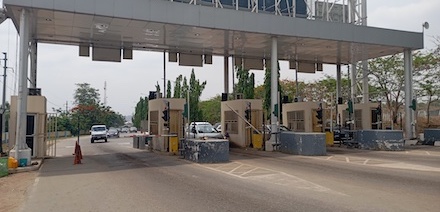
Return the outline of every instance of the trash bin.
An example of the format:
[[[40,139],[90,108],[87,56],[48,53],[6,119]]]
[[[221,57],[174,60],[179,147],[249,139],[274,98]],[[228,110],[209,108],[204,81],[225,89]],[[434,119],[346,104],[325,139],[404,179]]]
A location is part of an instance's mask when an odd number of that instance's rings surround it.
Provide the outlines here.
[[[145,144],[146,138],[144,137],[138,137],[138,148],[141,149],[145,149]]]
[[[135,136],[133,136],[133,148],[134,148],[138,149],[139,147],[139,137]]]
[[[0,177],[3,177],[8,175],[8,158],[0,158]]]
[[[20,167],[24,167],[27,166],[27,161],[29,161],[25,158],[21,158],[20,160],[19,158],[19,165]]]
[[[170,137],[169,140],[169,151],[176,154],[178,151],[178,142],[179,140],[177,136],[176,137],[172,136],[174,137]]]

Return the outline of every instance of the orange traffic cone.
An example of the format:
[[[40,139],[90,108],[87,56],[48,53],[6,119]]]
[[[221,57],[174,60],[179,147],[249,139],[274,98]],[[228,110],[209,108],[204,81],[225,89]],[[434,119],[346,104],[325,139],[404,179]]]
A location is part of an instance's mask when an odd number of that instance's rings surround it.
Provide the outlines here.
[[[81,164],[81,160],[82,156],[79,154],[81,154],[80,147],[77,141],[75,145],[74,160],[74,165],[79,164]]]

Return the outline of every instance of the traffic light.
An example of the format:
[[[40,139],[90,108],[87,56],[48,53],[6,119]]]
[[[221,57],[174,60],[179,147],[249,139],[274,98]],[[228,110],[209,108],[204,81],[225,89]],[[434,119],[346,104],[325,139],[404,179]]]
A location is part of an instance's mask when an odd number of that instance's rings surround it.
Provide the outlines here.
[[[277,118],[278,116],[278,103],[273,106],[275,106],[274,109],[273,113]]]
[[[186,117],[188,116],[188,103],[185,103],[184,106],[184,110],[182,114],[185,118]]]
[[[322,124],[323,122],[322,120],[323,116],[323,112],[322,105],[320,104],[318,109],[316,111],[317,115],[316,113],[316,117],[318,120],[318,124]]]
[[[415,111],[417,106],[417,104],[416,99],[412,99],[411,104],[409,107],[413,110]]]
[[[161,112],[163,112],[163,116],[162,117],[164,121],[168,122],[169,120],[169,102],[165,102],[165,107],[163,111]]]
[[[350,100],[348,100],[348,106],[346,110],[350,113],[353,113],[353,102]]]
[[[245,116],[246,120],[249,120],[247,121],[251,120],[251,103],[249,102],[247,102],[247,104],[245,112]]]

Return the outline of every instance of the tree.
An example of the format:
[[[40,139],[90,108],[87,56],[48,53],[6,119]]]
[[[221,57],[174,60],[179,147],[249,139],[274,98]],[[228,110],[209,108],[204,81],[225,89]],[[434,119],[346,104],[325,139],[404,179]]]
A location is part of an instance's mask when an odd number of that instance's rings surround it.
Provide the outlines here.
[[[87,83],[83,83],[77,84],[77,88],[74,93],[74,101],[76,105],[71,111],[70,122],[70,126],[72,126],[72,134],[75,134],[83,132],[88,132],[91,126],[95,124],[104,124],[108,126],[118,126],[123,124],[124,119],[122,115],[114,112],[111,107],[100,104],[99,100],[99,96],[98,89],[93,88]]]
[[[427,120],[428,128],[430,125],[430,110],[431,104],[440,100],[440,77],[439,73],[440,69],[440,55],[435,49],[427,52],[428,53],[423,53],[417,52],[414,56],[413,62],[415,70],[415,87],[417,95],[420,96],[419,100],[426,102],[427,108],[426,107]]]
[[[249,73],[249,70],[247,70],[241,67],[237,67],[236,73],[237,73],[238,82],[234,87],[234,93],[242,93],[244,99],[253,99],[254,97],[255,78],[254,73]]]
[[[263,107],[267,114],[269,114],[268,117],[269,119],[271,112],[272,114],[271,99],[271,69],[267,67],[266,68],[265,72],[264,85],[264,92]],[[280,96],[284,96],[283,95],[280,84],[279,82],[278,85],[278,91],[280,92]],[[278,66],[278,73],[277,77],[278,83],[279,81],[280,74],[279,71],[279,64]]]
[[[182,80],[182,75],[180,75],[176,78],[175,82],[174,91],[173,98],[181,98],[182,96],[181,92],[182,88],[182,84],[181,86]]]
[[[200,109],[202,112],[202,114],[205,119],[205,121],[207,121],[213,124],[219,122],[220,122],[221,118],[220,116],[221,112],[221,97],[220,95],[216,95],[216,96],[205,101],[201,101],[199,105],[200,105]]]
[[[136,105],[135,110],[135,112],[132,118],[133,125],[139,129],[140,127],[141,129],[141,121],[143,120],[147,120],[148,118],[148,98],[143,98],[141,97]]]
[[[394,124],[397,122],[398,113],[399,109],[403,104],[403,97],[404,75],[403,60],[402,55],[394,55],[386,57],[378,58],[370,60],[368,65],[372,76],[370,81],[372,85],[378,88],[379,95],[385,98],[386,107],[391,111],[391,116]]]
[[[189,87],[189,94],[190,114],[191,118],[195,121],[199,121],[203,120],[203,115],[201,110],[199,110],[199,103],[201,94],[203,91],[206,85],[206,81],[199,83],[201,82],[195,78],[194,68],[191,73]]]
[[[167,89],[166,98],[171,98],[171,82],[172,81],[168,80],[167,85]]]
[[[95,105],[99,103],[99,90],[94,88],[90,87],[90,84],[86,83],[79,83],[75,85],[77,86],[77,88],[74,94],[74,98],[75,102],[74,103],[78,105]]]

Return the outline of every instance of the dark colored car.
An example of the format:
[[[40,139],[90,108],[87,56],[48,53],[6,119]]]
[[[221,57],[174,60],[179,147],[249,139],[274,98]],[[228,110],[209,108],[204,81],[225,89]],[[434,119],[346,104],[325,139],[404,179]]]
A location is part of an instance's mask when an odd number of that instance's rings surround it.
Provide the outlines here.
[[[119,138],[119,131],[115,128],[110,128],[107,133],[107,136],[110,137],[115,137]]]

